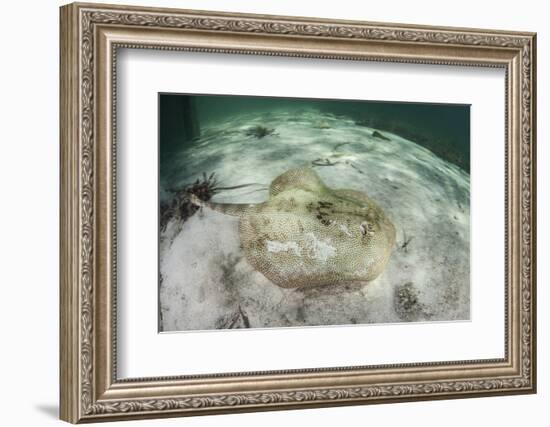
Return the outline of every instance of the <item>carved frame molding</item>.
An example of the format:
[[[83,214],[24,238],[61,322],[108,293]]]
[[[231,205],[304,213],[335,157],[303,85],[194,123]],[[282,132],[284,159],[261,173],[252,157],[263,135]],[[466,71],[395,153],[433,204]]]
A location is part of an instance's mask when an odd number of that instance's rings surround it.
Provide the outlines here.
[[[315,19],[84,4],[73,4],[61,7],[61,267],[61,419],[74,422],[352,404],[535,392],[536,379],[535,298],[536,199],[535,168],[535,34],[343,21],[333,22]],[[359,367],[215,375],[187,378],[148,378],[122,382],[116,379],[116,272],[116,201],[114,136],[116,127],[116,49],[122,47],[343,59],[502,67],[506,68],[507,76],[506,230],[506,357],[502,359],[370,367]],[[253,386],[268,377],[274,379],[267,385]],[[290,380],[298,386],[284,386]]]

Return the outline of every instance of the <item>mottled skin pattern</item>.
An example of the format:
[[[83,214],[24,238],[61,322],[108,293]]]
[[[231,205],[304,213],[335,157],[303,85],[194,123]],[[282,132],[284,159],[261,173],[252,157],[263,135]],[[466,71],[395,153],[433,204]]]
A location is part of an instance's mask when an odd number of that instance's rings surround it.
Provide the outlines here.
[[[194,197],[192,202],[239,218],[241,243],[248,260],[256,269],[277,285],[284,288],[295,288],[339,283],[364,282],[373,280],[384,270],[395,242],[395,228],[381,209],[362,192],[351,190],[334,190],[327,187],[311,168],[290,169],[271,183],[268,201],[258,204],[230,204],[203,202]]]

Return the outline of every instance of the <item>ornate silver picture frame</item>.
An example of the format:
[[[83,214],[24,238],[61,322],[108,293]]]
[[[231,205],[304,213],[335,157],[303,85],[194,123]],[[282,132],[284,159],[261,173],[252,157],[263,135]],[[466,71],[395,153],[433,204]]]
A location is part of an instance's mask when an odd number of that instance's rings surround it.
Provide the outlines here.
[[[532,33],[345,21],[77,3],[61,7],[60,114],[61,175],[60,230],[60,418],[72,423],[346,405],[529,393],[536,392],[536,53],[536,36]],[[378,364],[358,364],[342,366],[213,373],[175,376],[120,378],[116,347],[123,341],[117,328],[117,258],[122,248],[117,247],[117,211],[117,89],[116,60],[121,49],[138,50],[142,49],[274,57],[313,58],[321,62],[332,60],[500,68],[506,76],[502,94],[505,102],[504,175],[499,177],[504,187],[503,274],[503,341],[501,358]],[[491,165],[486,165],[486,173],[491,175]],[[139,285],[157,287],[157,283]]]

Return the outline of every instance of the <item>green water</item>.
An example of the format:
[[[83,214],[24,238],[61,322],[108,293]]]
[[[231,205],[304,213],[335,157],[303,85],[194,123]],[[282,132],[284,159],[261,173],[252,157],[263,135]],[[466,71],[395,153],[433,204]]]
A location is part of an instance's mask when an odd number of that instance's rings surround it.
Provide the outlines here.
[[[470,105],[346,100],[330,100],[237,96],[159,94],[159,128],[161,171],[162,176],[162,164],[169,161],[174,154],[199,141],[208,127],[248,113],[268,115],[277,112],[294,112],[298,115],[305,111],[317,111],[322,115],[330,114],[354,120],[358,126],[365,126],[396,134],[428,149],[441,158],[458,166],[469,173],[470,169]]]
[[[470,320],[470,177],[469,173],[470,133],[469,105],[455,105],[220,96],[160,95],[159,257],[161,330],[167,331],[361,324],[395,322]],[[362,230],[358,212],[348,216],[350,226],[323,221],[320,232],[316,220],[324,220],[322,213],[312,218],[294,204],[298,199],[317,197],[319,207],[324,201],[319,192],[309,191],[303,182],[280,180],[277,188],[272,186],[277,178],[295,168],[308,168],[327,188],[358,192],[373,201],[390,219],[396,230],[395,242],[388,265],[366,293],[362,286],[331,286],[286,293],[263,273],[283,267],[276,263],[286,262],[271,257],[273,244],[300,257],[317,257],[317,246],[296,246],[311,234],[330,249],[337,243],[346,248],[356,248],[351,230]],[[196,198],[219,204],[257,205],[271,201],[273,188],[294,190],[285,210],[271,212],[274,218],[281,214],[277,227],[260,224],[254,250],[270,261],[256,268],[250,260],[256,255],[245,249],[241,225],[267,217],[251,214],[238,218],[209,208],[199,209]],[[288,268],[288,274],[301,280],[305,270]],[[335,264],[332,271],[341,274],[340,266]],[[326,285],[335,285],[328,277]]]

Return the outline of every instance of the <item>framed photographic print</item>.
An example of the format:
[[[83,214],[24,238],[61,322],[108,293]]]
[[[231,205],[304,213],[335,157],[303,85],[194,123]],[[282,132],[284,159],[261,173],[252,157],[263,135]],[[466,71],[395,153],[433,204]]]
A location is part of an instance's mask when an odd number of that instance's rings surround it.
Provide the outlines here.
[[[535,278],[536,195],[535,170],[535,33],[449,28],[75,3],[61,8],[61,418],[72,423],[83,422],[526,393],[536,391]]]
[[[424,321],[470,320],[470,193],[469,162],[470,140],[470,105],[383,102],[181,94],[159,94],[160,167],[159,330],[170,331],[311,326]],[[410,140],[423,141],[423,146]]]

